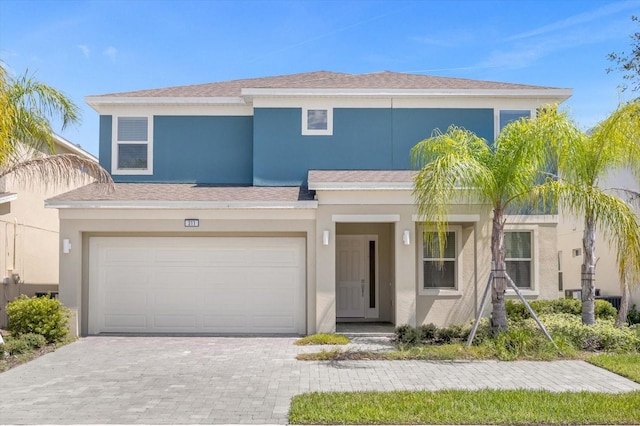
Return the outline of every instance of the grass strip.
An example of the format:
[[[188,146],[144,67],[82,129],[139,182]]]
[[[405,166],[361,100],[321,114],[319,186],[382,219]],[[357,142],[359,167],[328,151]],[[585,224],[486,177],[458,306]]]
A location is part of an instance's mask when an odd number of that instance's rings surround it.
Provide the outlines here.
[[[640,383],[640,354],[637,353],[633,354],[601,354],[588,357],[586,361],[592,364],[608,370],[622,376],[634,381]]]
[[[295,345],[301,346],[308,345],[341,345],[348,344],[350,341],[347,336],[327,333],[319,333],[312,335],[306,336],[296,341]]]
[[[477,391],[455,390],[434,391],[352,392],[311,393],[295,396],[292,401],[289,419],[290,424],[502,424],[507,425],[558,424],[615,424],[624,425],[640,423],[640,392],[617,394],[578,392],[557,393],[546,391],[524,390],[487,390]]]

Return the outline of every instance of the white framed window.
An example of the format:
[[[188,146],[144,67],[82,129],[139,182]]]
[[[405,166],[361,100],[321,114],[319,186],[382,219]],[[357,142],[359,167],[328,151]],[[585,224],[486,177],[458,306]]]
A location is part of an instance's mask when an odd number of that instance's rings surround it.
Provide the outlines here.
[[[419,294],[424,295],[451,295],[460,294],[460,282],[462,274],[462,260],[461,227],[457,226],[450,226],[446,234],[445,248],[443,253],[439,253],[439,239],[437,233],[428,229],[425,232],[433,232],[434,246],[428,246],[425,242],[423,230],[419,231],[419,249],[421,253],[419,256],[420,261],[419,270]]]
[[[532,255],[532,231],[505,231],[506,266],[507,272],[518,288],[532,289],[533,278],[532,269],[533,258]]]
[[[508,109],[495,109],[494,112],[494,138],[497,138],[500,132],[506,125],[523,117],[530,118],[532,117],[532,110]]]
[[[333,108],[302,107],[302,135],[333,135]]]
[[[520,290],[525,295],[538,295],[539,293],[539,233],[537,225],[513,224],[505,224],[505,230],[506,268],[508,274]],[[509,285],[507,292],[512,294],[516,294]]]
[[[116,116],[113,118],[112,131],[113,138],[112,145],[112,174],[117,175],[149,175],[153,174],[153,140],[152,117],[146,116]]]

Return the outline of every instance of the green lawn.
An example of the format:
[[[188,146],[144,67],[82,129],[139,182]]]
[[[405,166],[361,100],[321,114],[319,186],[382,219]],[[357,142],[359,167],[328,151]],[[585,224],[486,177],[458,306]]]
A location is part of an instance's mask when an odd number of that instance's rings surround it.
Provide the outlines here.
[[[306,336],[296,341],[295,345],[301,346],[308,345],[344,345],[349,343],[350,341],[348,337],[343,335],[334,334],[326,333],[319,333],[312,335]]]
[[[606,369],[636,382],[640,383],[640,354],[637,353],[633,354],[601,354],[592,356],[587,358],[587,362]]]
[[[558,424],[640,424],[640,392],[620,394],[610,394],[583,392],[573,393],[554,393],[546,391],[514,390],[487,390],[479,391],[445,390],[433,392],[421,391],[335,393],[313,393],[296,396],[292,401],[289,422],[293,424],[503,424],[507,425]]]

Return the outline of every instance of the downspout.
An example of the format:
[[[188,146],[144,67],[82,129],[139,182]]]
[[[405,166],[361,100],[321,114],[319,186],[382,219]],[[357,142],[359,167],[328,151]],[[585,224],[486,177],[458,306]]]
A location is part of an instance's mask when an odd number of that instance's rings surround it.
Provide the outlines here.
[[[474,312],[476,316],[478,313],[478,283],[477,279],[478,273],[478,262],[477,260],[478,256],[477,247],[478,249],[477,226],[478,222],[474,222],[473,229],[474,227],[474,273],[473,271],[474,277]]]

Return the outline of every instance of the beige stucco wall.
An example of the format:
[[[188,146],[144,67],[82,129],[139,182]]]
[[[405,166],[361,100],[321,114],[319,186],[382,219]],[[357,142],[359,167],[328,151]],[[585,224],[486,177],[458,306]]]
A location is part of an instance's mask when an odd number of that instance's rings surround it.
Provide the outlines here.
[[[336,235],[377,235],[379,255],[379,320],[400,324],[417,325],[431,323],[441,325],[469,321],[477,310],[490,270],[490,208],[477,205],[459,205],[452,208],[450,223],[461,230],[460,249],[462,256],[459,288],[454,291],[439,291],[435,294],[421,291],[419,273],[421,252],[420,235],[422,228],[413,205],[410,191],[318,191],[318,208],[296,209],[246,209],[224,210],[198,209],[60,209],[60,239],[69,239],[72,245],[71,253],[60,255],[60,299],[77,313],[80,334],[87,334],[87,312],[89,288],[89,239],[93,236],[300,236],[306,238],[306,293],[307,333],[334,332],[336,325]],[[557,257],[557,218],[548,216],[508,217],[507,229],[530,229],[534,235],[534,289],[523,291],[528,299],[559,297]],[[199,228],[184,228],[184,218],[196,218],[200,220]],[[329,232],[329,245],[322,244],[324,230]],[[404,244],[402,234],[409,230],[410,244]],[[384,200],[385,204],[373,204],[375,199]],[[486,313],[492,309],[489,303]],[[507,297],[516,297],[510,292]]]

